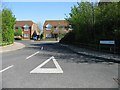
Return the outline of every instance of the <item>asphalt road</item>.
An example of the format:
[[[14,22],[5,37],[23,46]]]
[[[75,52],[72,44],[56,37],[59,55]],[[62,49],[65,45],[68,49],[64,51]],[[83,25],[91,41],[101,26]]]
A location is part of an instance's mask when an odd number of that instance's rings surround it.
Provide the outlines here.
[[[38,42],[24,41],[20,41],[20,42],[25,44],[27,46],[26,47],[20,50],[13,51],[11,52],[3,53],[2,58],[2,70],[0,73],[2,73],[2,88],[118,88],[118,84],[117,83],[113,78],[118,78],[118,64],[116,63],[109,63],[102,60],[97,59],[83,56],[75,53],[65,47],[60,45],[59,43],[53,42],[45,43],[47,42]],[[38,66],[37,70],[34,69]],[[30,72],[33,71],[32,73]]]

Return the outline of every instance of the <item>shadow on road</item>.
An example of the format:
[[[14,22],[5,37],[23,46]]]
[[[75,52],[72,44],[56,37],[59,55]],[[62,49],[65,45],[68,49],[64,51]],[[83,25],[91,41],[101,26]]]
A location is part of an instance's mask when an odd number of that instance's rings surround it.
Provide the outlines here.
[[[90,64],[95,63],[105,63],[109,65],[111,65],[118,62],[106,60],[105,59],[101,59],[90,56],[82,55],[75,52],[70,49],[60,45],[59,43],[39,43],[41,44],[36,43],[34,44],[30,44],[30,46],[25,48],[28,49],[32,49],[41,50],[42,46],[43,48],[42,52],[44,52],[40,55],[44,55],[53,56],[54,55],[56,59],[59,59],[67,62],[78,63],[86,63]]]

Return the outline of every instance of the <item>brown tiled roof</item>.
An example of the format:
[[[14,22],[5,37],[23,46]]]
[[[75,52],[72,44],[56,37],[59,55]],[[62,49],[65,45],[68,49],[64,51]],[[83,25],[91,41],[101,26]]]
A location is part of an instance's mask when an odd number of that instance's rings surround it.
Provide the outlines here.
[[[16,22],[15,26],[18,27],[22,27],[27,24],[28,26],[32,26],[32,25],[34,22],[30,20],[24,20],[20,21],[16,21]]]
[[[44,24],[44,28],[47,24],[49,24],[53,26],[58,26],[60,24],[62,26],[68,26],[69,25],[67,21],[65,20],[46,20]]]

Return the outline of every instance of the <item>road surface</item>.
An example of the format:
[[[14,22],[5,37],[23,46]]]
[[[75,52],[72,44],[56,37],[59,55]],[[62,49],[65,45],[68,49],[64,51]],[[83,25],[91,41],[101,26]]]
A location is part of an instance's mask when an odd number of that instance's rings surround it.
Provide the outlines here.
[[[118,88],[118,84],[117,83],[113,78],[118,78],[118,64],[116,63],[111,63],[101,60],[80,55],[79,55],[73,52],[69,49],[56,42],[38,42],[24,41],[20,41],[20,42],[25,44],[27,46],[26,47],[20,50],[13,51],[5,53],[3,53],[2,58],[2,69],[0,72],[2,75],[2,88]]]

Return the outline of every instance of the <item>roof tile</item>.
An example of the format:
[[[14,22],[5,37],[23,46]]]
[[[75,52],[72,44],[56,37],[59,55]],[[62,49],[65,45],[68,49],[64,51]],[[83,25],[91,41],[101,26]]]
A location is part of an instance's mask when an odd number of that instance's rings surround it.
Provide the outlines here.
[[[34,22],[30,20],[24,20],[20,21],[16,21],[16,22],[15,26],[18,27],[22,27],[27,24],[28,26],[32,26],[32,25]]]
[[[60,24],[62,26],[68,26],[69,25],[67,21],[65,20],[46,20],[44,24],[45,27],[47,24],[51,24],[53,26],[58,26]]]

